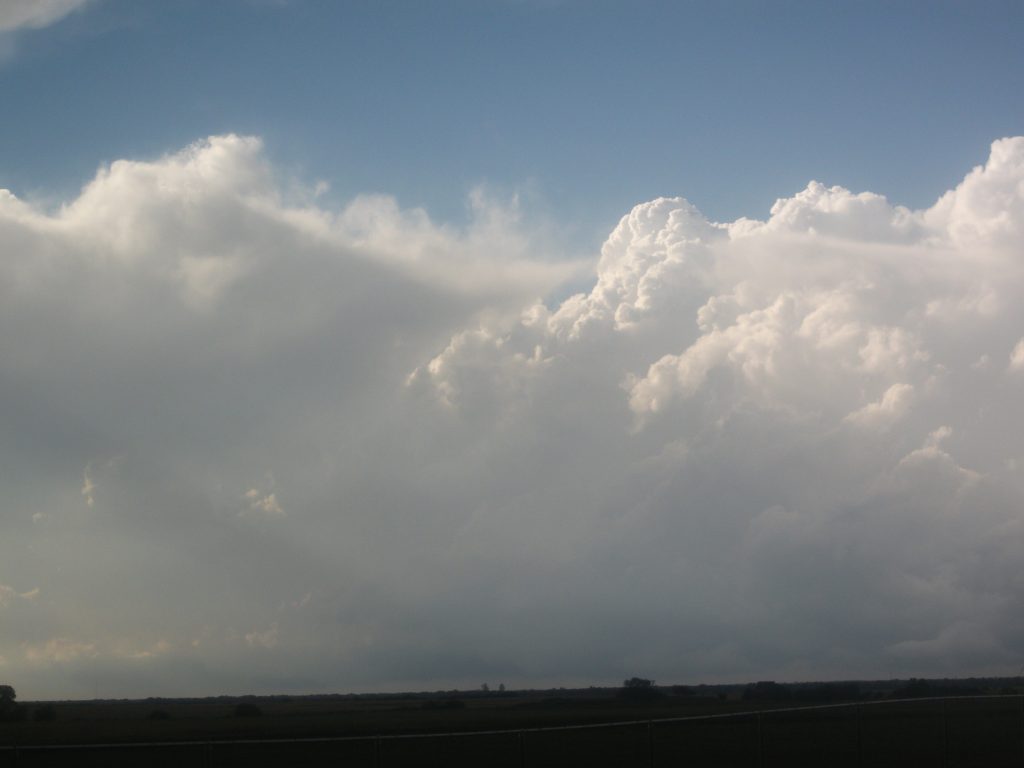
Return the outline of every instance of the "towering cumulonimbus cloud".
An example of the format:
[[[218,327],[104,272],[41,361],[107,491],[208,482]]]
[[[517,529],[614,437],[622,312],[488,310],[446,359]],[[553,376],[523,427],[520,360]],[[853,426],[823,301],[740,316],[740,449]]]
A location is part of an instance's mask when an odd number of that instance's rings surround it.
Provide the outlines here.
[[[602,544],[594,581],[614,580],[612,563],[624,558],[654,581],[646,591],[664,596],[663,613],[650,606],[652,626],[678,627],[683,654],[672,661],[687,670],[699,665],[679,658],[729,658],[717,671],[824,675],[896,668],[916,671],[1011,670],[1020,644],[1022,587],[1014,569],[1024,524],[1020,513],[1022,400],[1024,138],[995,141],[989,161],[924,212],[892,206],[881,196],[813,183],[794,197],[776,202],[767,221],[708,222],[686,199],[661,199],[638,206],[622,220],[603,247],[595,288],[550,308],[536,303],[514,325],[467,330],[417,373],[448,408],[473,407],[500,388],[502,396],[489,411],[491,431],[526,422],[533,440],[552,446],[565,483],[579,453],[597,458],[585,481],[596,486],[575,497],[588,513],[551,507],[549,515],[592,518],[582,544]],[[709,624],[723,627],[706,643],[692,643],[687,625],[700,637]],[[630,608],[648,597],[620,598]],[[611,525],[616,537],[593,532]]]
[[[118,695],[433,688],[501,680],[512,685],[595,683],[641,674],[667,682],[1016,672],[1024,631],[1019,554],[1024,543],[1024,406],[1024,138],[997,140],[988,161],[926,211],[908,211],[878,196],[815,183],[773,206],[767,221],[710,222],[684,198],[664,198],[636,206],[607,237],[591,291],[545,302],[592,265],[561,261],[515,212],[476,195],[467,227],[442,226],[386,197],[361,197],[338,212],[323,208],[315,192],[281,183],[254,138],[215,137],[158,160],[114,162],[64,207],[48,212],[3,192],[0,200],[0,464],[6,468],[0,559],[0,664],[32,696],[90,694],[98,676]]]

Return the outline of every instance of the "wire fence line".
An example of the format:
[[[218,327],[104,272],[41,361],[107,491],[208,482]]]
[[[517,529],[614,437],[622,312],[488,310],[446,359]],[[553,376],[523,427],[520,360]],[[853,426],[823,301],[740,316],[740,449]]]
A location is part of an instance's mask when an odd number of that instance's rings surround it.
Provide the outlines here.
[[[1017,700],[1019,738],[1016,765],[1024,766],[1024,694],[997,694],[990,695],[921,697],[917,698],[881,699],[788,707],[770,707],[732,712],[551,726],[394,734],[263,739],[192,740],[0,746],[1,764],[19,766],[23,759],[38,753],[69,753],[86,754],[99,751],[196,750],[202,754],[201,764],[213,768],[213,752],[235,747],[248,747],[302,745],[361,744],[371,748],[372,766],[392,765],[382,757],[384,745],[418,740],[502,737],[515,741],[519,766],[532,765],[536,756],[527,753],[526,736],[616,729],[636,729],[645,731],[646,749],[630,764],[654,768],[659,765],[655,733],[661,728],[731,721],[748,721],[755,726],[755,765],[760,768],[765,762],[766,725],[786,715],[849,711],[853,713],[856,726],[856,752],[850,764],[864,765],[863,713],[867,710],[889,706],[908,705],[918,709],[930,706],[940,706],[942,766],[949,765],[949,703]]]

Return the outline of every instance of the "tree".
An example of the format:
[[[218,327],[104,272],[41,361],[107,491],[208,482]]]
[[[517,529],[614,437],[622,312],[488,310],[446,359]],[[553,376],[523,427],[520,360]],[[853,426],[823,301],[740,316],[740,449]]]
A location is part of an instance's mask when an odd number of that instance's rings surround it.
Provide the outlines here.
[[[660,697],[662,693],[654,687],[654,681],[649,679],[633,677],[624,681],[618,695],[623,698],[638,700],[639,699],[651,699]]]
[[[640,690],[647,690],[652,688],[654,684],[653,680],[636,677],[632,677],[624,681],[623,687],[627,689]]]
[[[0,720],[15,720],[24,716],[24,712],[20,709],[16,703],[16,694],[14,688],[9,685],[0,685]]]

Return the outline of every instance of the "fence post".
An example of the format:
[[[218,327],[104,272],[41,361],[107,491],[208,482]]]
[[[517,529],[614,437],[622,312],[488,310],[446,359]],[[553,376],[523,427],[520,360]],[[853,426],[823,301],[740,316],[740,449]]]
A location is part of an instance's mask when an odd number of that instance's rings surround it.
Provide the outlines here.
[[[525,768],[526,763],[525,754],[525,750],[524,735],[523,731],[519,731],[517,735],[518,747],[520,761],[520,767]]]
[[[648,757],[648,762],[649,768],[654,768],[655,764],[655,757],[653,733],[653,722],[648,720],[647,727]]]
[[[375,768],[380,768],[381,764],[381,738],[378,736],[374,738],[374,762]]]

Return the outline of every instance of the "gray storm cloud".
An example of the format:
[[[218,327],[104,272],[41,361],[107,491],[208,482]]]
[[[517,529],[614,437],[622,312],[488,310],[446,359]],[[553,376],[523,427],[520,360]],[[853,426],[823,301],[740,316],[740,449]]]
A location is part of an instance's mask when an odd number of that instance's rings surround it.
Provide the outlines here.
[[[875,195],[815,184],[773,206],[768,219],[713,223],[681,197],[640,204],[620,221],[601,249],[593,290],[554,303],[541,300],[580,275],[581,264],[558,262],[512,210],[477,200],[473,221],[457,230],[382,197],[360,198],[338,212],[320,208],[313,195],[287,195],[255,139],[216,137],[154,162],[114,162],[59,211],[45,211],[0,192],[0,457],[6,470],[0,555],[0,673],[26,695],[138,695],[449,687],[501,680],[512,685],[612,682],[633,674],[680,681],[1016,672],[1024,639],[1022,386],[1024,382],[1024,138],[997,140],[988,161],[926,211],[910,211]]]

